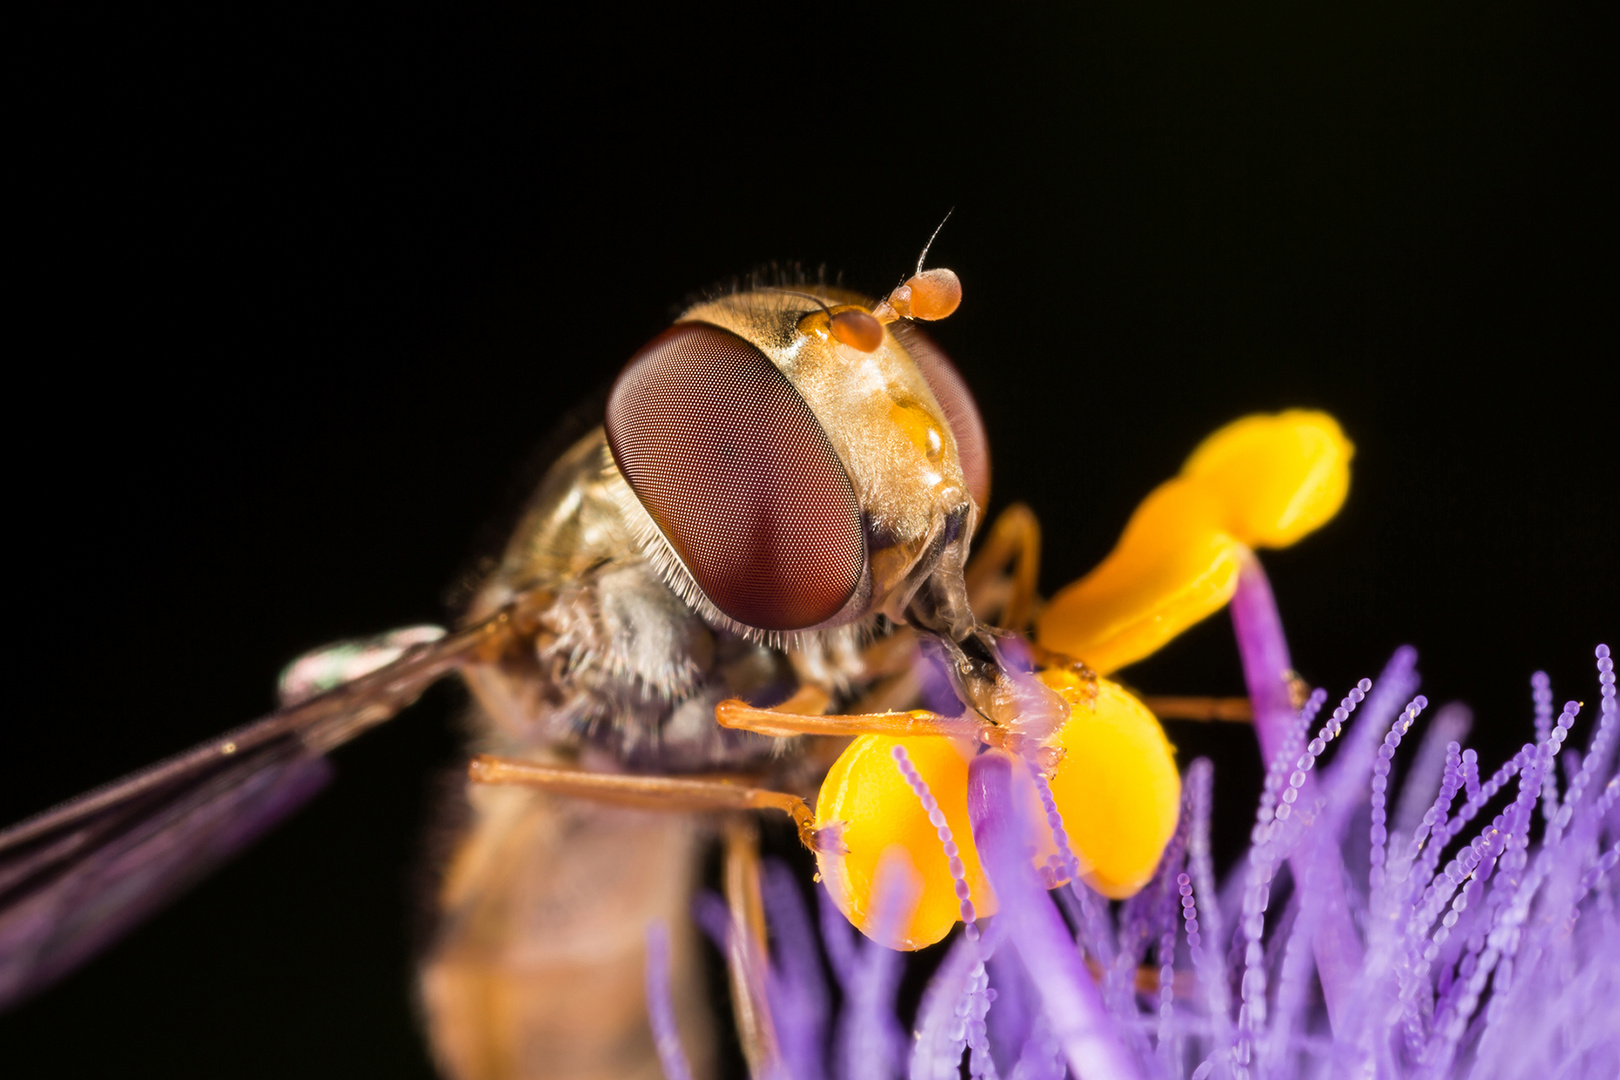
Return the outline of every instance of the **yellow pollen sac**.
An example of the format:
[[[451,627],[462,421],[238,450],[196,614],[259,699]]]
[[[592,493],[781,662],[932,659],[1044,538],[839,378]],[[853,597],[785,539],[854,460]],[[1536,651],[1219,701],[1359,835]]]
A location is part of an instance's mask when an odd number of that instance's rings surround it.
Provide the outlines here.
[[[815,814],[819,823],[847,822],[842,838],[848,852],[817,854],[822,878],[834,903],[861,931],[895,949],[919,949],[942,939],[960,919],[960,903],[941,838],[893,757],[893,747],[902,745],[949,825],[977,917],[995,914],[997,904],[983,873],[970,829],[967,806],[968,763],[974,746],[948,738],[864,735],[854,740],[834,765],[821,789]],[[1083,878],[1102,894],[1116,899],[1134,894],[1150,879],[1176,824],[1181,790],[1171,745],[1147,708],[1116,684],[1099,679],[1095,691],[1068,672],[1043,672],[1039,677],[1071,704],[1071,716],[1050,743],[1065,751],[1048,780]],[[879,867],[891,850],[903,855],[920,881],[921,892],[908,924],[897,934],[879,938],[873,923],[874,887]],[[1034,866],[1042,869],[1056,850],[1034,783],[1022,774],[1015,788],[1024,818],[1036,828]]]
[[[1117,900],[1134,894],[1150,881],[1179,818],[1180,778],[1175,765],[1173,750],[1157,720],[1144,704],[1112,681],[1097,680],[1095,700],[1087,686],[1069,672],[1047,671],[1038,676],[1071,704],[1071,716],[1054,740],[1065,752],[1048,782],[1084,880],[1101,894]],[[1044,862],[1044,852],[1037,854],[1037,864]]]
[[[1202,442],[1184,464],[1181,475],[1211,490],[1222,506],[1227,530],[1251,547],[1286,548],[1332,519],[1347,497],[1352,446],[1333,417],[1316,411],[1292,410],[1273,415],[1253,415],[1228,424]]]
[[[818,867],[829,894],[840,911],[861,931],[873,937],[873,889],[880,863],[892,847],[903,853],[920,881],[921,892],[909,923],[898,937],[881,942],[893,948],[915,950],[940,941],[959,919],[959,905],[947,858],[936,830],[893,756],[893,747],[903,745],[919,775],[925,780],[943,813],[958,849],[977,914],[991,914],[995,908],[973,844],[967,806],[968,765],[974,746],[948,738],[865,735],[857,737],[838,758],[821,786],[815,813],[818,824],[848,823],[841,838],[848,851],[844,854],[817,853]]]
[[[1113,551],[1090,574],[1056,594],[1037,620],[1036,638],[1042,645],[1081,659],[1103,674],[1150,655],[1172,638],[1225,605],[1235,589],[1239,562],[1245,547],[1287,547],[1332,518],[1346,498],[1353,447],[1333,418],[1322,412],[1291,410],[1277,414],[1249,416],[1227,425],[1200,443],[1177,477],[1159,486],[1136,510]]]

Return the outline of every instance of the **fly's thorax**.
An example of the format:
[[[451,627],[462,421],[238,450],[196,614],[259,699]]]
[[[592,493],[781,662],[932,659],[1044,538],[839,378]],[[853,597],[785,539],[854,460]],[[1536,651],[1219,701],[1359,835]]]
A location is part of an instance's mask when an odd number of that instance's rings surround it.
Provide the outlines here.
[[[474,617],[493,612],[517,590],[539,586],[554,591],[603,563],[635,558],[639,547],[623,518],[614,490],[621,482],[606,450],[606,436],[600,425],[578,440],[549,468],[528,503],[494,573],[488,578],[468,614]]]

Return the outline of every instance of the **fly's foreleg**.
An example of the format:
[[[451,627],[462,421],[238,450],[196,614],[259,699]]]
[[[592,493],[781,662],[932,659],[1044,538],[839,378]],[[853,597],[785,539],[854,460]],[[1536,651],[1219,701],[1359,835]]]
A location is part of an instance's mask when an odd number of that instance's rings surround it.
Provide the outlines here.
[[[997,517],[974,553],[966,570],[966,584],[972,609],[985,623],[1016,631],[1026,629],[1033,617],[1037,596],[1041,537],[1038,520],[1028,506],[1020,503],[1008,507]]]
[[[716,706],[716,720],[722,726],[777,737],[789,737],[802,735],[843,737],[873,734],[904,738],[926,736],[970,739],[1014,753],[1021,753],[1034,748],[1026,741],[1028,736],[1005,726],[991,724],[971,713],[950,717],[922,709],[905,711],[821,716],[794,715],[752,706],[740,700],[724,700]]]

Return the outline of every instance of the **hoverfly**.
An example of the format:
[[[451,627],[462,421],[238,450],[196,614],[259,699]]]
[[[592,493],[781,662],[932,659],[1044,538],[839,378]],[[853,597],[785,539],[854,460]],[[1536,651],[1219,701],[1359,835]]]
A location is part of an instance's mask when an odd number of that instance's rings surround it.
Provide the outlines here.
[[[654,1062],[640,991],[643,925],[655,917],[683,926],[704,826],[680,810],[726,808],[730,790],[761,791],[787,799],[811,795],[824,760],[809,740],[785,741],[716,726],[713,708],[727,697],[785,711],[878,711],[916,698],[912,629],[948,644],[964,695],[991,693],[997,677],[992,640],[973,608],[1026,618],[1033,578],[1030,523],[1016,514],[998,545],[1000,565],[969,574],[965,556],[989,494],[989,448],[966,384],[915,322],[949,315],[961,296],[954,273],[919,269],[880,304],[821,284],[743,288],[695,305],[631,359],[610,394],[604,424],[567,451],[542,480],[507,551],[452,633],[421,627],[321,650],[288,668],[277,713],[0,832],[0,1008],[65,975],[225,856],[306,800],[323,782],[328,751],[399,712],[436,679],[461,673],[481,716],[478,749],[552,770],[551,789],[470,783],[472,822],[444,875],[438,934],[422,965],[421,989],[435,1054],[450,1076],[634,1076]],[[674,941],[694,1056],[704,1057],[695,939]],[[731,829],[726,850],[747,870],[746,830]]]
[[[703,1071],[715,1052],[690,910],[700,853],[722,822],[725,894],[743,943],[762,939],[757,844],[749,809],[786,810],[806,843],[824,853],[838,844],[837,828],[819,826],[806,803],[844,741],[799,734],[851,735],[920,699],[924,670],[938,672],[931,698],[991,726],[1010,714],[1067,716],[1068,705],[1018,669],[1030,657],[1086,678],[1089,668],[1016,637],[1034,614],[1038,529],[1028,510],[1014,505],[974,542],[991,483],[988,440],[971,392],[918,322],[947,317],[961,300],[957,276],[919,261],[914,275],[879,302],[825,284],[751,285],[699,301],[628,360],[608,396],[603,423],[564,452],[541,481],[504,553],[452,631],[420,626],[317,650],[287,668],[278,712],[0,832],[0,1009],[60,978],[203,872],[304,801],[324,780],[327,752],[405,708],[437,679],[459,673],[475,699],[476,750],[464,796],[471,819],[443,873],[436,933],[421,963],[419,991],[436,1059],[447,1075],[458,1077],[621,1077],[657,1074],[657,1057],[642,995],[646,925],[670,924],[677,1020],[689,1053]],[[752,1065],[769,1059],[771,1031],[747,982],[747,955],[727,956],[738,1036]]]

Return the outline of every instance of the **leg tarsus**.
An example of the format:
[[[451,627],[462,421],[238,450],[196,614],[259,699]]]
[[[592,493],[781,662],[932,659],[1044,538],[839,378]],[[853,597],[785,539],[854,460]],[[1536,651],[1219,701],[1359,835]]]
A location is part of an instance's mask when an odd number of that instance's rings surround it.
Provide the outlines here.
[[[806,683],[800,685],[790,697],[773,707],[777,711],[788,714],[814,716],[824,714],[831,703],[832,696],[825,688],[812,684]]]
[[[1247,697],[1180,696],[1168,695],[1138,695],[1141,701],[1159,719],[1206,721],[1252,722],[1252,705]],[[1099,675],[1082,661],[1032,642],[1029,646],[1032,658],[1040,668],[1067,670],[1094,687]],[[1291,673],[1290,692],[1302,704],[1308,689],[1299,677]]]
[[[873,640],[862,651],[863,678],[877,678],[910,670],[917,661],[917,641],[915,631],[908,626],[895,626],[890,634]]]

